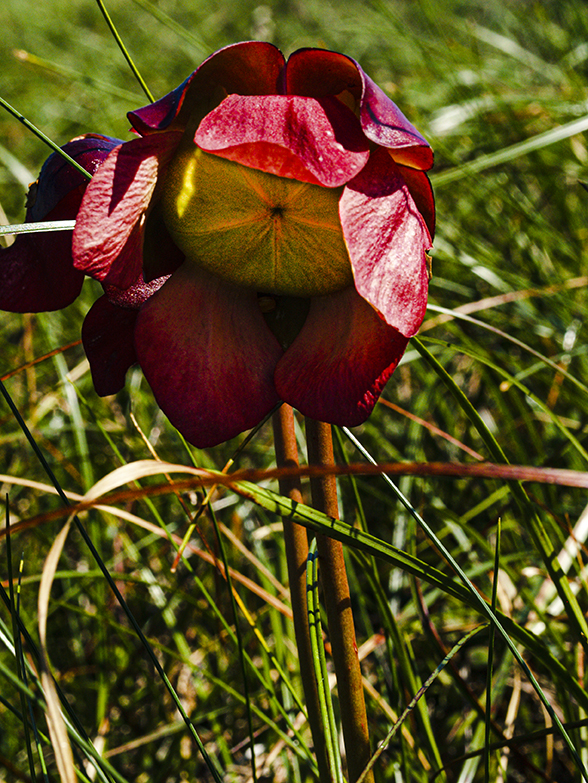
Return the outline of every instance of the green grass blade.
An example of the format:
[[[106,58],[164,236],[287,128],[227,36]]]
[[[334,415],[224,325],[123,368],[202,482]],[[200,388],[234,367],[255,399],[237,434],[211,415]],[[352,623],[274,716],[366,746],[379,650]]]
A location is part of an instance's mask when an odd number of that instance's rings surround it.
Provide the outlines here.
[[[574,120],[545,132],[492,153],[479,156],[474,160],[442,173],[432,175],[431,180],[435,188],[440,188],[479,173],[493,167],[509,162],[532,152],[560,142],[578,134],[584,133],[588,128],[588,115],[580,119]]]
[[[148,99],[150,103],[154,102],[154,98],[126,48],[104,4],[103,0],[97,0],[97,3],[112,34],[117,44],[137,81]]]
[[[28,120],[0,96],[0,105],[5,109],[35,135],[51,148],[52,150],[60,155],[87,179],[91,179],[92,175],[88,172],[70,156],[65,152],[54,142],[32,123]]]
[[[307,562],[307,603],[310,637],[314,668],[314,673],[317,684],[321,720],[324,727],[325,747],[331,775],[331,783],[343,783],[342,763],[339,749],[338,736],[332,702],[323,641],[322,626],[320,615],[318,571],[318,555],[316,549],[316,538],[310,544]]]
[[[490,754],[489,750],[491,725],[493,668],[495,644],[495,629],[491,625],[490,630],[488,646],[488,659],[486,685],[486,703],[485,708],[486,712],[484,746],[484,759],[485,777],[486,783],[490,783]],[[494,574],[492,586],[491,605],[493,613],[497,611],[497,600],[498,584],[500,564],[500,549],[502,524],[499,517],[497,525],[494,567]]]
[[[147,654],[168,691],[186,724],[187,728],[207,765],[216,783],[222,783],[222,779],[214,761],[209,755],[196,729],[190,720],[179,697],[168,678],[152,648],[117,586],[107,569],[88,534],[77,516],[74,516],[74,523],[97,563],[109,586],[133,627]],[[67,506],[71,505],[63,490],[10,396],[3,382],[0,380],[0,392],[17,420],[24,434],[37,456],[63,502]]]
[[[455,644],[415,694],[395,724],[389,731],[385,739],[379,744],[370,761],[356,782],[361,783],[365,780],[366,776],[373,767],[377,760],[386,749],[404,722],[416,706],[418,702],[437,678],[449,662],[469,640],[486,627],[488,627],[486,623],[471,630]]]

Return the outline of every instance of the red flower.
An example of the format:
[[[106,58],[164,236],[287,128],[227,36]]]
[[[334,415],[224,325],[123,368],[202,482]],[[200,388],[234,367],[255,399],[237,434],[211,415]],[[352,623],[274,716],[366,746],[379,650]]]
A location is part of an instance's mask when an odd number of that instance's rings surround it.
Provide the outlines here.
[[[433,232],[434,202],[426,171],[433,162],[427,142],[353,60],[332,51],[299,49],[287,62],[273,45],[253,42],[226,47],[205,61],[181,86],[160,100],[128,115],[139,137],[116,146],[98,168],[83,197],[73,237],[73,267],[103,282],[106,294],[90,309],[82,333],[98,394],[117,392],[130,365],[138,360],[160,406],[186,438],[200,447],[217,444],[258,423],[282,399],[312,418],[349,426],[364,422],[424,317],[428,280],[426,257]],[[10,283],[4,301],[13,295]]]

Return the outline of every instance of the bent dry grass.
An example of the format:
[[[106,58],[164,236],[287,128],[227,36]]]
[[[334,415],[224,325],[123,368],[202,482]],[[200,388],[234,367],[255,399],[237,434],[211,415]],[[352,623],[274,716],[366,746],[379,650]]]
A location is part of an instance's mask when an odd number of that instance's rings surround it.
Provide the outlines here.
[[[204,57],[224,44],[251,38],[271,39],[287,53],[303,45],[334,48],[358,59],[424,133],[437,151],[434,181],[439,213],[429,314],[421,333],[421,350],[411,347],[370,420],[351,434],[337,433],[336,458],[340,465],[367,463],[366,451],[379,463],[465,464],[452,476],[406,474],[394,479],[408,504],[379,476],[351,472],[338,478],[340,525],[279,500],[276,477],[262,474],[275,466],[271,426],[260,428],[231,468],[261,471],[240,493],[219,484],[210,512],[202,512],[176,571],[171,572],[178,548],[209,487],[181,485],[182,476],[153,462],[221,471],[241,441],[201,452],[187,446],[159,412],[138,370],[131,370],[125,392],[101,400],[94,394],[79,339],[80,322],[99,289],[88,280],[82,297],[62,313],[0,316],[0,378],[71,504],[79,503],[103,477],[128,464],[128,478],[79,514],[79,521],[137,626],[133,625],[76,525],[68,532],[52,578],[44,563],[67,518],[42,466],[5,399],[0,410],[0,472],[11,536],[1,540],[3,600],[0,612],[0,780],[67,779],[73,765],[82,779],[118,781],[225,780],[316,781],[317,771],[304,708],[287,585],[288,573],[280,513],[331,532],[344,541],[373,749],[384,742],[373,769],[376,781],[580,781],[588,764],[586,670],[586,494],[583,486],[533,482],[519,485],[501,475],[471,475],[483,463],[587,472],[586,329],[586,146],[588,9],[578,0],[516,3],[348,2],[344,15],[331,3],[209,5],[205,3],[110,2],[106,7],[148,88],[157,98],[182,81]],[[94,2],[44,3],[42,16],[19,0],[11,0],[2,9],[0,96],[57,144],[91,130],[128,139],[125,112],[147,102]],[[22,222],[24,193],[49,151],[9,113],[0,114],[0,202],[9,225]],[[529,671],[524,671],[450,564],[453,559],[501,624]],[[48,726],[60,703],[73,755],[65,759]],[[324,708],[339,731],[337,688]],[[326,681],[332,684],[330,648],[326,638]],[[305,453],[305,430],[296,422],[300,453]],[[434,672],[436,677],[416,703],[411,701]],[[310,503],[308,481],[302,477],[303,502]],[[58,700],[51,699],[48,671],[53,675]],[[146,475],[145,461],[163,473]],[[530,671],[552,713],[529,680]],[[46,613],[46,636],[38,626]],[[408,717],[392,731],[409,705]]]

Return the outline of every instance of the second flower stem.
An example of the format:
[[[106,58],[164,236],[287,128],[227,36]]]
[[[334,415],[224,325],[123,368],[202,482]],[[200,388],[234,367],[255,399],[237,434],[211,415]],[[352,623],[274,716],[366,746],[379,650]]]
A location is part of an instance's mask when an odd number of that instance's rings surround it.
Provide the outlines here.
[[[357,780],[370,758],[371,753],[361,671],[358,656],[351,602],[342,546],[341,542],[317,534],[317,548],[319,556],[320,574],[326,608],[333,661],[335,668],[343,734],[346,750],[348,772],[350,783]],[[331,425],[307,419],[306,428],[309,464],[325,466],[334,465]],[[314,507],[331,517],[339,518],[336,482],[334,475],[311,479],[311,493]],[[366,783],[374,783],[371,771],[364,779]]]
[[[308,553],[308,537],[306,529],[284,517],[283,524],[286,555],[295,633],[298,651],[301,676],[320,780],[329,781],[330,773],[326,750],[324,729],[321,718],[319,700],[316,681],[313,675],[313,663],[309,630],[306,594],[306,572]],[[293,410],[285,403],[273,416],[274,441],[277,467],[298,467],[298,450],[295,432]],[[279,483],[280,493],[299,503],[302,501],[300,478],[281,478]]]

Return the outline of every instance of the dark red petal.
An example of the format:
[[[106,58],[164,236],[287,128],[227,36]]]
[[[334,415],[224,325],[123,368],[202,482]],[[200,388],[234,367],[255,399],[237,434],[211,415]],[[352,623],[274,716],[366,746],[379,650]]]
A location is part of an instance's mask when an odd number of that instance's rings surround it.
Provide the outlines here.
[[[228,94],[259,95],[276,93],[278,79],[284,64],[284,58],[280,51],[271,44],[262,42],[246,42],[228,46],[218,51],[206,60],[176,89],[153,104],[129,113],[128,118],[135,129],[142,135],[175,126],[184,127],[193,111],[203,116],[222,100]]]
[[[137,360],[134,344],[134,328],[138,313],[138,309],[123,308],[111,303],[106,296],[102,296],[94,304],[86,316],[82,329],[82,340],[90,365],[94,386],[98,395],[105,396],[116,393],[124,386],[126,372]]]
[[[185,259],[184,254],[175,244],[164,222],[161,207],[161,200],[158,200],[150,211],[145,222],[143,244],[143,279],[148,282],[165,275],[169,275],[178,269]]]
[[[334,98],[318,99],[287,95],[251,96],[229,95],[221,104],[204,118],[195,135],[195,142],[202,149],[247,166],[280,176],[330,187],[337,187],[347,182],[363,168],[369,156],[369,148],[358,121],[353,112]]]
[[[83,273],[73,268],[71,232],[60,231],[19,235],[9,248],[0,248],[0,309],[15,312],[36,312],[61,309],[69,305],[79,294],[83,279]],[[32,185],[29,192],[26,222],[72,219],[76,217],[88,180],[57,153],[53,153],[44,164],[37,182]],[[89,135],[69,142],[62,148],[92,174],[119,141],[98,135]]]
[[[361,97],[363,88],[362,78],[356,62],[345,55],[327,50],[308,48],[296,50],[289,58],[286,65],[284,75],[284,85],[286,94],[300,95],[319,98],[329,95],[337,95],[347,90],[359,101]]]
[[[366,74],[355,60],[339,53],[317,49],[301,49],[291,55],[285,69],[285,93],[317,97],[339,94],[348,91],[358,102],[362,129],[369,140],[390,149],[395,160],[399,163],[427,171],[433,164],[433,154],[428,143],[415,127],[411,124],[394,103]]]
[[[28,199],[27,222],[36,222],[44,220],[48,214],[57,207],[60,201],[74,190],[78,191],[77,206],[73,200],[68,204],[72,214],[64,215],[61,219],[75,218],[83,193],[89,181],[58,153],[53,153],[45,162],[41,170],[38,180],[31,188]],[[88,134],[71,141],[62,147],[64,151],[92,175],[112,150],[122,142],[120,140],[95,134]]]
[[[281,399],[295,407],[302,413],[315,419],[343,426],[354,426],[363,422],[370,414],[386,382],[396,367],[408,344],[408,339],[384,322],[367,302],[362,299],[352,287],[341,292],[312,300],[309,315],[301,331],[278,364],[275,375],[276,389]]]
[[[283,351],[268,328],[258,306],[256,293],[233,287],[191,265],[184,264],[141,309],[136,328],[136,345],[139,362],[159,404],[170,420],[190,442],[199,447],[216,445],[256,425],[279,400],[273,384],[273,371]]]
[[[32,236],[19,235],[9,248],[0,248],[0,310],[12,312],[38,312],[62,309],[72,303],[80,293],[83,280],[83,273],[75,271],[71,264],[71,233],[60,232],[58,236],[47,239],[36,238],[32,242]]]
[[[99,280],[124,289],[132,285],[141,272],[144,222],[158,182],[181,137],[179,132],[168,132],[132,140],[114,149],[99,169],[87,188],[78,215],[73,237],[73,254],[75,267]]]
[[[418,331],[426,309],[428,282],[426,252],[431,246],[429,232],[401,175],[400,171],[386,151],[377,148],[364,169],[344,190],[339,203],[339,210],[344,237],[347,244],[358,293],[379,311],[389,325],[410,338]]]
[[[73,267],[71,247],[72,237],[71,232],[59,231],[16,236],[14,244],[7,248],[0,248],[0,309],[12,312],[38,312],[62,309],[72,303],[80,293],[84,275]],[[69,219],[73,216],[68,211],[64,217],[58,207],[46,219]],[[61,204],[71,200],[67,196]],[[79,204],[77,193],[74,200]]]

